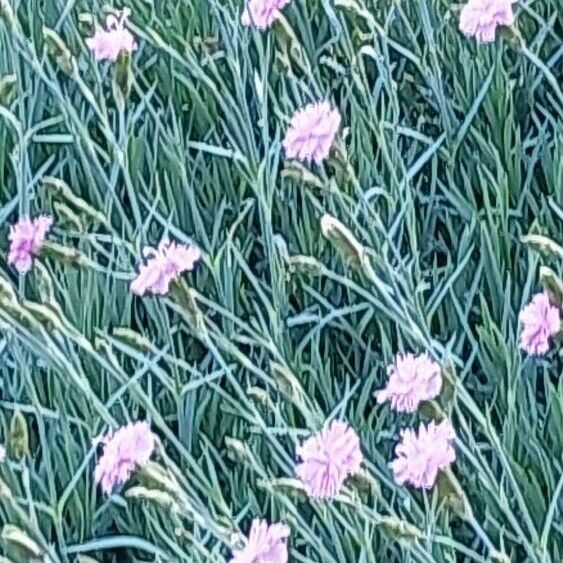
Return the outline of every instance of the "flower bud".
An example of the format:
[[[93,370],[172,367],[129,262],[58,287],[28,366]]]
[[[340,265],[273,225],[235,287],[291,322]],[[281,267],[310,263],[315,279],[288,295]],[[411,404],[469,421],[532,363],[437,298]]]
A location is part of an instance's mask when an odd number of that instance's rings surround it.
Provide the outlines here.
[[[304,255],[294,255],[288,257],[288,264],[291,272],[303,273],[307,275],[316,276],[321,275],[324,268],[324,265],[318,260],[316,258]]]
[[[74,75],[77,71],[76,62],[74,57],[60,36],[57,32],[45,26],[43,28],[43,37],[47,46],[48,52],[54,57],[57,64],[63,72],[70,76]]]
[[[25,532],[21,529],[11,524],[5,524],[1,533],[1,537],[4,542],[11,544],[27,556],[28,560],[37,559],[41,561],[50,561],[51,558],[47,559],[41,547]]]
[[[345,260],[356,265],[362,265],[365,259],[365,250],[353,234],[344,224],[334,217],[328,214],[324,214],[321,219],[321,229],[323,236],[333,244],[337,250],[343,254]]]
[[[10,422],[9,441],[9,450],[12,457],[16,459],[21,459],[29,454],[29,433],[26,419],[21,412],[16,410]]]
[[[563,303],[563,281],[554,271],[547,267],[543,266],[540,267],[539,276],[542,284],[547,291],[553,304],[557,304],[561,307]]]

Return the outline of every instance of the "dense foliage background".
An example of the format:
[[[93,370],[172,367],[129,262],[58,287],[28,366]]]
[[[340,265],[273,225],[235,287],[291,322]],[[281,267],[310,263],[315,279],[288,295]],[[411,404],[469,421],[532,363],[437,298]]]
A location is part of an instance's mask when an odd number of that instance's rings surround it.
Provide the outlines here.
[[[305,562],[562,561],[563,366],[556,350],[537,360],[518,351],[518,311],[540,287],[540,264],[562,273],[561,259],[520,241],[531,232],[563,242],[563,19],[560,0],[523,0],[514,6],[525,47],[506,29],[494,45],[480,46],[457,31],[460,5],[444,0],[294,0],[274,28],[262,34],[240,26],[242,0],[127,0],[139,49],[133,56],[131,93],[127,101],[120,94],[114,65],[95,63],[84,44],[94,17],[103,20],[102,3],[95,0],[2,0],[0,67],[0,238],[6,241],[9,226],[19,215],[49,211],[56,216],[49,253],[28,276],[19,277],[0,255],[0,440],[8,443],[9,460],[0,467],[0,517],[6,561],[197,562],[226,560],[234,531],[246,532],[253,516],[290,524],[291,560]],[[309,503],[294,480],[295,446],[330,417],[346,418],[358,431],[366,458],[365,471],[337,501]],[[162,442],[155,460],[176,478],[177,492],[148,477],[108,498],[93,483],[97,436],[111,426],[146,417]],[[457,433],[456,487],[449,479],[425,494],[394,484],[388,465],[401,428],[424,421],[440,410],[450,415]],[[402,350],[430,353],[448,366],[449,385],[437,404],[414,415],[398,415],[372,398],[386,380],[385,366]],[[200,245],[205,259],[186,279],[193,301],[180,304],[172,298],[133,297],[128,288],[145,244],[157,244],[164,234]],[[336,149],[326,165],[306,167],[284,160],[281,142],[293,111],[309,102],[327,98],[336,104],[344,118]],[[340,219],[367,250],[373,270],[362,269],[321,235],[320,218],[326,212]]]

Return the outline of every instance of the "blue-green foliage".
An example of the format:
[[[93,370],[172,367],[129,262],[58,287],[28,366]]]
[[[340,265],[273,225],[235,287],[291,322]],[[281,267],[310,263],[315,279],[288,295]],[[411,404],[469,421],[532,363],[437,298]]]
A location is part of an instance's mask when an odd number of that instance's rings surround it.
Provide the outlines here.
[[[351,562],[562,561],[563,392],[557,350],[535,360],[518,351],[518,311],[541,286],[539,268],[546,265],[561,275],[561,260],[521,242],[521,236],[534,232],[563,242],[563,24],[560,0],[524,0],[514,5],[524,46],[506,29],[492,46],[480,46],[458,32],[459,4],[444,0],[293,0],[275,27],[262,34],[241,27],[242,0],[130,0],[131,26],[140,44],[133,57],[130,99],[123,100],[111,64],[94,62],[83,42],[92,30],[91,15],[103,20],[101,0],[1,0],[15,12],[4,16],[0,34],[0,238],[6,242],[9,226],[20,214],[52,212],[56,222],[50,240],[66,246],[66,258],[53,250],[23,279],[0,257],[0,439],[8,444],[9,460],[0,467],[0,517],[6,561],[193,562],[223,561],[229,557],[231,533],[248,530],[252,517],[289,523],[292,562]],[[366,459],[364,476],[349,483],[341,500],[311,504],[293,482],[296,445],[330,417],[345,417],[358,431]],[[92,480],[97,451],[92,440],[111,426],[146,417],[162,442],[155,460],[178,490],[172,491],[145,475],[107,499]],[[395,485],[388,465],[401,430],[441,413],[450,416],[458,436],[453,476],[426,493]],[[399,415],[373,401],[373,392],[385,384],[385,368],[397,351],[429,352],[446,365],[449,382],[438,402],[412,415]],[[192,301],[131,296],[128,285],[146,244],[157,244],[167,232],[175,240],[198,243],[205,255],[195,272],[185,276]],[[285,162],[280,144],[292,113],[303,105],[327,97],[343,114],[343,127],[331,158],[321,167]],[[365,248],[374,269],[367,274],[322,237],[319,221],[324,212],[339,218]],[[63,180],[69,188],[58,189],[45,175]]]

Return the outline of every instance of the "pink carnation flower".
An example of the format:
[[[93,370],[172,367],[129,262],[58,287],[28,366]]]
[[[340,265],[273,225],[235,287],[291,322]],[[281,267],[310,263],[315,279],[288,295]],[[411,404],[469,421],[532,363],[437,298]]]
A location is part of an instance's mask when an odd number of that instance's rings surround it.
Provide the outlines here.
[[[190,271],[194,268],[195,262],[201,258],[201,251],[195,246],[179,244],[166,240],[162,240],[157,249],[150,247],[144,248],[143,255],[148,259],[146,263],[140,266],[139,273],[131,284],[131,291],[136,294],[142,296],[147,290],[154,294],[165,295],[169,290],[170,283],[178,279],[183,272]]]
[[[241,18],[242,24],[246,26],[254,26],[261,30],[269,28],[280,15],[280,10],[284,8],[291,0],[249,0]]]
[[[115,432],[110,432],[100,441],[104,446],[104,451],[97,464],[94,475],[95,482],[100,484],[104,493],[111,494],[114,488],[127,482],[135,469],[146,464],[149,460],[155,448],[155,438],[146,422],[136,422],[120,428]]]
[[[124,28],[131,11],[126,9],[122,11],[118,18],[114,15],[108,15],[106,19],[106,30],[98,27],[93,37],[86,39],[86,43],[94,55],[96,59],[100,61],[105,60],[116,61],[121,52],[131,53],[137,49],[137,45],[133,36],[129,30]]]
[[[406,429],[401,431],[402,440],[395,448],[396,459],[391,463],[395,481],[400,485],[408,483],[418,488],[431,488],[434,484],[439,471],[444,470],[455,461],[455,452],[453,445],[455,434],[451,424],[447,419],[439,423],[432,422],[427,425],[421,424],[418,430],[418,436],[413,429]]]
[[[395,358],[393,363],[386,368],[389,376],[389,380],[386,388],[375,393],[378,404],[389,400],[393,409],[400,412],[414,412],[421,402],[433,399],[439,395],[442,384],[442,374],[441,367],[426,354],[415,355],[411,353],[398,354]]]
[[[541,355],[546,353],[549,348],[549,340],[558,333],[561,327],[560,314],[559,308],[551,304],[547,293],[543,292],[535,295],[528,305],[521,310],[519,317],[521,328],[520,340],[519,344],[521,349],[532,355]]]
[[[41,215],[34,219],[22,218],[15,225],[11,226],[9,236],[10,246],[8,258],[8,263],[12,265],[21,273],[26,273],[31,269],[33,262],[33,258],[37,256],[52,225],[53,221],[51,216]]]
[[[259,520],[257,519],[252,522],[250,533],[246,545],[243,549],[234,549],[232,558],[229,563],[287,563],[288,559],[288,551],[286,541],[290,534],[290,529],[285,525],[277,523],[269,526],[265,520]]]
[[[289,128],[283,141],[283,145],[287,158],[293,158],[305,162],[313,161],[318,164],[328,157],[330,150],[341,122],[341,117],[339,111],[331,107],[330,103],[325,101],[311,104],[296,112],[292,118]]]
[[[296,468],[296,474],[302,480],[308,493],[312,498],[321,499],[333,497],[339,492],[347,477],[358,472],[363,458],[360,446],[360,440],[354,429],[344,422],[335,420],[308,439],[297,449],[297,455],[303,460]]]
[[[459,28],[465,35],[472,36],[480,43],[487,43],[494,42],[495,38],[495,33],[497,26],[511,26],[514,21],[514,17],[512,9],[512,3],[516,0],[469,0],[462,10],[460,16]]]

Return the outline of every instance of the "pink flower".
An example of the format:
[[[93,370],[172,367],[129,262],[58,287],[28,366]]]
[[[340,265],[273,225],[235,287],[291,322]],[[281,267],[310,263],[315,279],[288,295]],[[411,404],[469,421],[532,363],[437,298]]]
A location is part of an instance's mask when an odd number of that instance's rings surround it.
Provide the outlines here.
[[[344,422],[340,421],[333,421],[307,440],[297,448],[297,455],[303,460],[296,468],[296,474],[303,482],[309,495],[313,498],[320,499],[333,497],[339,492],[347,477],[358,472],[363,458],[361,451],[359,438],[354,429]]]
[[[439,471],[444,470],[455,461],[455,452],[453,445],[455,434],[451,424],[447,419],[439,423],[432,422],[427,425],[421,424],[417,433],[412,429],[406,429],[401,431],[402,440],[395,448],[396,459],[391,463],[395,481],[400,485],[408,483],[418,488],[431,488],[434,484]]]
[[[546,353],[549,348],[549,340],[558,333],[561,327],[560,314],[559,308],[551,304],[547,293],[543,292],[535,295],[528,305],[521,310],[519,317],[521,328],[520,340],[519,344],[521,349],[532,355],[541,355]]]
[[[189,245],[178,244],[165,239],[159,244],[158,249],[147,247],[143,250],[143,255],[148,258],[147,263],[140,266],[139,273],[131,284],[131,291],[136,294],[142,296],[147,290],[154,294],[165,295],[169,290],[170,283],[178,279],[183,272],[193,270],[196,261],[200,259],[201,253],[197,247]]]
[[[390,399],[392,409],[401,412],[414,412],[421,402],[433,399],[439,395],[442,384],[442,372],[440,366],[429,357],[426,353],[418,355],[408,354],[398,354],[395,358],[393,363],[386,368],[389,376],[389,380],[386,388],[375,393],[377,402],[382,403]]]
[[[23,218],[10,228],[9,238],[10,244],[8,263],[12,265],[21,273],[26,273],[31,269],[33,262],[33,258],[38,255],[46,236],[52,226],[53,220],[51,216],[41,215],[34,219]]]
[[[498,26],[511,26],[514,21],[514,16],[512,10],[512,3],[517,0],[469,0],[462,10],[460,16],[459,28],[465,35],[472,36],[480,43],[489,43],[495,41],[495,31]]]
[[[269,526],[265,520],[257,520],[253,520],[249,536],[246,545],[243,549],[234,549],[232,558],[229,563],[287,563],[288,559],[288,551],[286,541],[290,534],[290,529],[285,525],[277,523]]]
[[[324,102],[312,103],[295,113],[291,121],[290,126],[283,141],[283,145],[287,158],[293,158],[305,162],[313,161],[318,164],[328,157],[329,152],[341,122],[341,117],[339,111],[331,107],[330,102]]]
[[[130,10],[126,9],[121,12],[117,18],[115,15],[108,15],[106,19],[106,30],[98,27],[93,37],[86,39],[86,44],[94,54],[95,58],[100,61],[105,60],[116,61],[120,53],[131,53],[137,49],[137,45],[133,36],[129,30],[124,27],[130,14]]]
[[[94,474],[95,482],[100,484],[104,493],[111,494],[114,488],[127,482],[135,469],[146,464],[149,460],[155,448],[155,438],[146,422],[136,422],[120,428],[115,432],[110,432],[100,441],[104,446],[103,454],[98,461]]]
[[[254,26],[261,30],[269,28],[280,15],[280,10],[286,6],[292,0],[249,0],[241,18],[242,24],[246,26]]]

